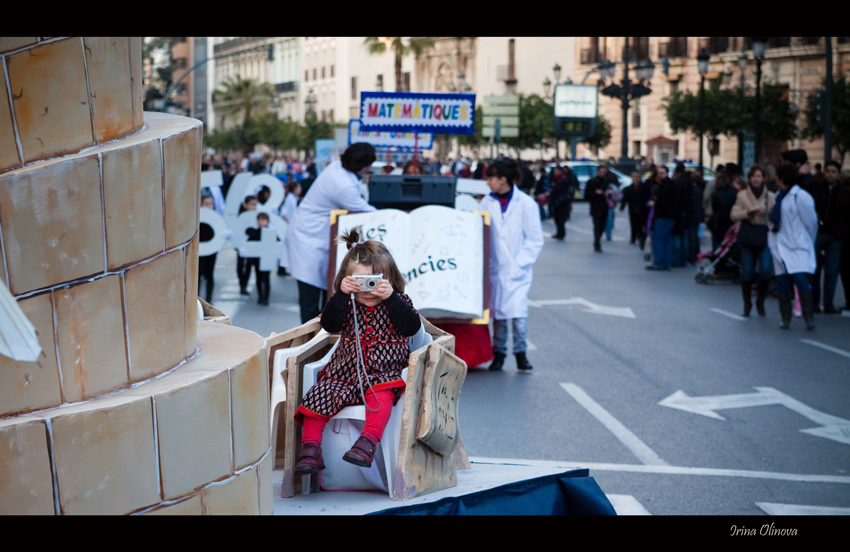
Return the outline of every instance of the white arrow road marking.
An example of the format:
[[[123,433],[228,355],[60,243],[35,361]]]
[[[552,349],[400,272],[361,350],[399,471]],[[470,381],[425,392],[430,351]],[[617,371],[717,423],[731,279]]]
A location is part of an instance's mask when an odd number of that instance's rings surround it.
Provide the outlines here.
[[[618,516],[619,515],[651,515],[649,511],[636,499],[631,495],[615,495],[605,495],[611,503]]]
[[[837,354],[841,355],[845,357],[850,358],[850,353],[843,350],[815,341],[807,339],[801,339],[800,341],[804,343],[818,347]]]
[[[540,308],[550,305],[578,305],[586,308],[585,312],[597,314],[602,314],[622,317],[636,319],[635,315],[631,309],[627,307],[610,307],[598,305],[580,297],[565,299],[543,300],[528,300],[528,305],[533,307]]]
[[[799,430],[805,433],[833,440],[845,444],[850,444],[850,421],[818,411],[771,387],[754,387],[757,393],[694,397],[690,397],[680,390],[659,402],[659,405],[674,408],[722,420],[726,420],[715,410],[779,404],[786,407],[823,427]]]
[[[637,457],[646,465],[668,465],[668,463],[661,459],[656,453],[601,406],[597,403],[578,386],[572,383],[560,383],[561,387],[592,415],[598,420]]]
[[[757,506],[770,515],[782,515],[786,516],[795,515],[838,515],[845,516],[850,515],[850,508],[801,505],[756,502]]]
[[[745,321],[746,319],[740,315],[734,314],[720,309],[714,308],[709,309],[712,311],[723,315],[739,321]]]

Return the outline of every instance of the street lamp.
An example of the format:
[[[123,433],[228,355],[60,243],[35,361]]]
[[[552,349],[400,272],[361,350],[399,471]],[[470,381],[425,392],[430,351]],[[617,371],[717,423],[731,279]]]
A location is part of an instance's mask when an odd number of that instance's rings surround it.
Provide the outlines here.
[[[697,58],[697,65],[700,76],[700,96],[699,119],[700,128],[699,149],[699,174],[703,175],[703,151],[704,129],[704,90],[705,76],[708,70],[710,57],[709,53],[704,48],[699,51]]]
[[[549,99],[549,93],[551,86],[552,83],[548,77],[546,77],[543,82],[544,92],[544,96]]]
[[[755,135],[755,162],[757,165],[760,161],[761,146],[760,127],[760,115],[761,105],[760,91],[761,69],[761,63],[765,55],[766,44],[768,39],[767,37],[751,37],[753,54],[756,60],[756,94],[755,117],[755,123],[754,127]]]
[[[620,164],[626,164],[631,162],[628,156],[628,111],[630,101],[650,94],[652,91],[648,86],[644,85],[644,81],[650,82],[654,69],[654,64],[649,59],[637,63],[635,69],[639,80],[639,84],[631,84],[629,77],[629,37],[625,37],[625,44],[622,63],[624,68],[622,85],[612,84],[602,89],[601,93],[606,96],[621,99],[623,114],[623,127]],[[611,62],[601,62],[598,67],[600,75],[603,79],[607,77],[613,78],[615,71],[615,64]]]
[[[556,63],[553,67],[553,72],[555,79],[556,84],[560,82],[561,69],[560,65],[556,62]]]

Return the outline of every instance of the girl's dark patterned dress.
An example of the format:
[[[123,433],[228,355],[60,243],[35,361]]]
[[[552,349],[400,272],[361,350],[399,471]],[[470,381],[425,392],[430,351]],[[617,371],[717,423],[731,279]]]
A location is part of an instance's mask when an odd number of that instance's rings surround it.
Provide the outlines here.
[[[317,383],[309,390],[295,414],[296,421],[301,424],[304,416],[323,419],[331,418],[344,407],[363,403],[357,377],[357,343],[354,331],[354,320],[350,299],[347,295],[337,292],[328,304],[322,316],[322,325],[328,331],[334,331],[342,318],[340,330],[340,343],[329,362],[319,374]],[[396,403],[405,384],[401,377],[401,371],[407,366],[410,353],[408,338],[398,330],[391,319],[390,308],[397,319],[400,313],[404,316],[409,335],[416,334],[409,332],[413,322],[419,325],[419,316],[408,296],[394,291],[392,296],[375,307],[367,307],[356,302],[361,347],[369,379],[374,390],[393,389]],[[363,377],[363,387],[365,394],[369,392],[366,380]]]

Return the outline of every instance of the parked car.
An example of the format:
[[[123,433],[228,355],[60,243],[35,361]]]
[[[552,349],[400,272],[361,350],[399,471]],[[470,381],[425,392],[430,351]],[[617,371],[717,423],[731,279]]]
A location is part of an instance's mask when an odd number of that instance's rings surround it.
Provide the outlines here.
[[[715,172],[711,169],[707,167],[703,166],[703,178],[706,183],[715,181]],[[697,171],[699,166],[698,163],[694,163],[689,161],[682,161],[685,166],[686,170],[693,171]],[[678,162],[671,162],[666,165],[670,174],[672,174]]]
[[[584,199],[584,192],[587,182],[592,178],[596,176],[597,168],[600,163],[592,161],[568,161],[560,163],[561,166],[569,166],[576,175],[579,185],[575,192],[575,199]],[[618,170],[609,167],[609,171],[617,177],[622,188],[631,184],[631,178]],[[555,164],[551,163],[546,166],[547,174],[550,174]]]
[[[388,164],[384,161],[375,161],[372,165],[370,171],[372,175],[378,175],[383,174],[382,169]],[[399,175],[403,174],[403,167],[394,167],[390,175]]]

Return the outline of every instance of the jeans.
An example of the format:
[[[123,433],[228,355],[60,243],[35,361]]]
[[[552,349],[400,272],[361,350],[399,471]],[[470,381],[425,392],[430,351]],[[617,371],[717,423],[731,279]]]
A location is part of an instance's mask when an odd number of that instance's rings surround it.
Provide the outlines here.
[[[772,258],[769,248],[766,246],[760,249],[753,249],[739,244],[739,249],[741,261],[741,281],[750,283],[755,280],[755,272],[757,267],[760,280],[769,280],[772,274]]]
[[[513,335],[513,354],[526,352],[527,348],[526,340],[527,336],[527,318],[516,318],[510,319]],[[507,354],[508,325],[508,320],[493,319],[493,349],[494,353]]]
[[[781,274],[777,275],[777,283],[776,290],[778,294],[792,294],[793,292],[792,286],[796,285],[800,293],[803,293],[811,291],[811,286],[809,280],[809,274],[803,273],[796,273],[794,274]]]
[[[659,268],[671,268],[673,259],[673,238],[672,231],[675,221],[667,218],[657,218],[654,222],[652,239],[653,259],[654,265]]]
[[[824,274],[823,281],[823,308],[831,310],[835,308],[833,301],[838,280],[842,249],[842,243],[832,236],[818,232],[815,242],[815,248],[817,263],[813,287],[813,302],[815,306],[819,305],[821,297],[821,289],[820,282],[822,271]],[[824,255],[819,254],[824,250]],[[847,295],[847,289],[844,294]]]
[[[612,237],[612,230],[614,226],[615,212],[615,208],[609,208],[606,222],[604,231],[608,241],[610,241]]]
[[[672,267],[684,267],[687,261],[688,253],[690,246],[689,234],[686,232],[680,235],[672,234],[672,241],[673,246]]]

